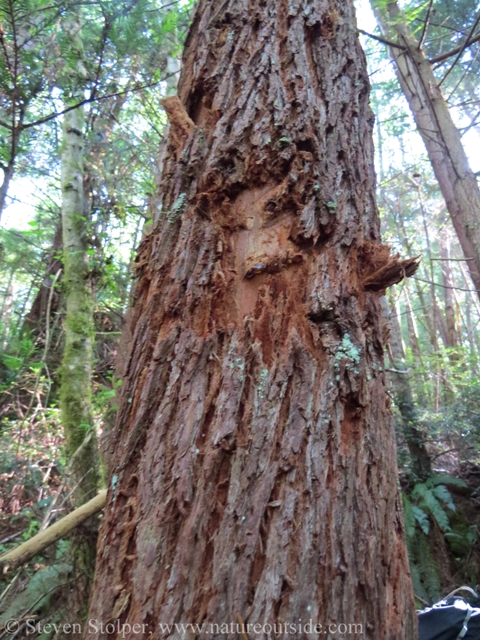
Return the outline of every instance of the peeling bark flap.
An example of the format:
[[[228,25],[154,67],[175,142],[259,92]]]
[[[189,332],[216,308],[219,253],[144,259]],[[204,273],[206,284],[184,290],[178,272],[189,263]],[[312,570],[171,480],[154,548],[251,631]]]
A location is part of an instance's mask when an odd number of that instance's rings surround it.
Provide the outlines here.
[[[404,278],[412,276],[418,269],[420,262],[421,256],[402,260],[398,255],[388,261],[385,265],[363,280],[363,285],[366,290],[384,293],[387,288],[402,281]]]

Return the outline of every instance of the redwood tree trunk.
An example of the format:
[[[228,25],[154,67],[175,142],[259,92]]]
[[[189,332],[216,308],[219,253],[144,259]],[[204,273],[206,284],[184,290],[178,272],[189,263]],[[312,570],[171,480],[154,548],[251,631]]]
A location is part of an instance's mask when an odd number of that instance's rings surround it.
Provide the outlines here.
[[[109,637],[121,637],[123,625],[143,624],[144,638],[187,638],[178,630],[160,629],[159,623],[219,624],[217,638],[268,638],[268,626],[259,632],[246,625],[263,624],[362,624],[364,638],[406,640],[418,637],[398,493],[395,442],[384,379],[379,294],[415,267],[412,261],[398,262],[380,242],[373,168],[372,125],[365,60],[358,42],[352,2],[300,0],[200,0],[186,46],[178,97],[164,103],[172,126],[152,231],[142,243],[137,260],[137,281],[129,327],[131,337],[116,427],[112,437],[109,492],[98,550],[96,576],[87,635],[106,637],[105,623],[118,625]],[[310,637],[334,638],[333,629]],[[211,632],[192,632],[191,637],[213,637]],[[246,632],[229,627],[242,621]]]

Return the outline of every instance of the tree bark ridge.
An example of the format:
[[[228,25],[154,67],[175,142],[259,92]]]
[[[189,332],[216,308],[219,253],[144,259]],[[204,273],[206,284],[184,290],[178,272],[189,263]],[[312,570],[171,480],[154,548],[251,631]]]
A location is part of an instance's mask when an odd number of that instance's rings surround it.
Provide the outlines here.
[[[362,623],[366,638],[416,638],[416,624],[397,485],[395,441],[384,381],[379,295],[391,281],[378,280],[376,292],[363,285],[387,263],[399,263],[380,242],[373,169],[372,115],[368,105],[369,86],[351,2],[225,0],[217,3],[200,0],[187,43],[178,95],[194,125],[178,157],[174,145],[167,152],[151,233],[142,241],[137,258],[137,283],[129,323],[131,346],[126,362],[118,419],[111,446],[110,488],[98,556],[90,618],[147,624],[153,638],[178,636],[160,632],[157,622],[230,623],[241,617],[246,623],[296,622],[311,619],[319,623]]]

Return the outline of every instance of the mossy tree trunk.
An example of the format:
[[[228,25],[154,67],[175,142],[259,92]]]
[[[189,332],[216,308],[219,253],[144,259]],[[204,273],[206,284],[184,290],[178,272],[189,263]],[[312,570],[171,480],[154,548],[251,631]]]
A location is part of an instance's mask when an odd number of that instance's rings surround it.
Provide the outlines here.
[[[65,345],[62,365],[60,399],[62,422],[65,432],[69,458],[76,452],[93,429],[92,406],[92,348],[94,336],[93,313],[93,298],[89,278],[87,246],[87,220],[84,208],[83,165],[83,133],[84,115],[81,107],[69,112],[65,115],[63,128],[64,138],[62,154],[62,216],[64,275],[63,281],[66,304],[65,329]],[[93,436],[75,457],[72,482],[77,486],[75,494],[77,506],[92,498],[97,489],[98,477],[96,447],[96,440]]]
[[[87,221],[84,208],[83,161],[83,135],[84,115],[82,107],[65,114],[63,128],[62,173],[62,218],[64,271],[63,282],[66,305],[65,326],[65,343],[61,371],[60,398],[61,417],[67,445],[67,458],[75,456],[71,471],[71,486],[75,488],[73,496],[77,508],[89,500],[97,493],[98,477],[98,462],[97,443],[92,414],[92,348],[94,336],[92,292],[89,279],[87,245]],[[70,554],[75,570],[76,583],[70,588],[66,605],[69,620],[78,622],[85,616],[90,586],[94,571],[96,538],[95,523],[89,521],[72,536]]]
[[[299,624],[299,619],[320,624],[362,624],[364,639],[415,640],[417,632],[397,482],[395,439],[384,381],[380,294],[416,267],[414,261],[398,261],[381,242],[375,197],[372,137],[373,117],[368,105],[369,88],[364,55],[359,46],[352,1],[301,0],[199,0],[186,47],[178,97],[164,102],[170,121],[169,143],[154,209],[154,228],[141,244],[137,260],[137,277],[126,340],[130,342],[116,426],[112,440],[108,499],[99,540],[96,575],[89,618],[111,626],[109,638],[121,638],[123,625],[139,624],[135,638],[181,638],[181,631],[162,629],[158,623],[235,624]],[[245,633],[224,625],[215,638],[245,638]],[[95,626],[88,637],[107,637],[106,627]],[[268,638],[268,627],[257,633],[250,626],[249,638]],[[205,631],[191,634],[199,639],[213,636]],[[317,635],[333,640],[334,631]]]

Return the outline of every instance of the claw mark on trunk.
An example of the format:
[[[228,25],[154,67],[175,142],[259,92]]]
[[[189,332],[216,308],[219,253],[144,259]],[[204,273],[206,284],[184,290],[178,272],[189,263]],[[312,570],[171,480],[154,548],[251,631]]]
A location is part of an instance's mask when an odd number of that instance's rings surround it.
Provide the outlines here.
[[[263,273],[275,274],[288,267],[295,264],[300,264],[303,260],[303,255],[299,253],[293,254],[287,252],[285,255],[278,255],[271,257],[264,257],[260,262],[258,258],[249,258],[247,265],[250,264],[245,274],[245,279],[251,279]]]

